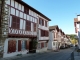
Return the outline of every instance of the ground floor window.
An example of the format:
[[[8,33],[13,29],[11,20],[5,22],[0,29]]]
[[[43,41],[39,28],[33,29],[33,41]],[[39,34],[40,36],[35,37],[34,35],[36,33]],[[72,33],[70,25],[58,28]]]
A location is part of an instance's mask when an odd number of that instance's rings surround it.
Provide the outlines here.
[[[55,42],[53,42],[53,46],[55,46]]]
[[[27,43],[25,42],[27,41],[23,40],[21,46],[22,47],[21,50],[25,50],[26,48]]]
[[[44,42],[41,42],[41,48],[44,48]]]
[[[47,47],[47,42],[44,42],[44,47]]]
[[[8,53],[12,53],[13,52],[25,50],[29,49],[29,41],[27,40],[9,40],[8,43]]]
[[[40,49],[41,47],[41,43],[38,43],[37,48]]]
[[[40,42],[39,44],[38,42],[37,48],[39,49],[47,47],[47,42]]]

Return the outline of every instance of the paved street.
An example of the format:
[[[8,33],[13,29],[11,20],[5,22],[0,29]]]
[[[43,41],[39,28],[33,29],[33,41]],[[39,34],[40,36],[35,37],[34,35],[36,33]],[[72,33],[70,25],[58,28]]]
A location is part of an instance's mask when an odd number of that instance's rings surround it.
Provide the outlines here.
[[[36,54],[38,55],[29,56],[22,58],[16,59],[19,60],[68,60],[69,56],[70,58],[70,53],[74,50],[71,48],[67,48],[69,49],[63,49],[58,52],[54,52],[52,51],[44,53]]]

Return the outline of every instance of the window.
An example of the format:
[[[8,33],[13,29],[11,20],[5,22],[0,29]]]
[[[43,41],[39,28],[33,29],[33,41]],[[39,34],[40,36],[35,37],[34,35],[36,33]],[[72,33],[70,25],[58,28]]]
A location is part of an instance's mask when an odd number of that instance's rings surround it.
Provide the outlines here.
[[[49,36],[49,32],[44,30],[41,30],[41,36],[44,37],[42,36],[48,37]]]
[[[43,26],[44,24],[44,20],[41,18],[39,18],[39,24]]]
[[[26,29],[27,31],[31,31],[31,22],[27,20],[26,21]]]
[[[38,43],[38,44],[37,48],[40,49],[41,47],[41,43]]]
[[[36,31],[36,23],[34,23],[33,27],[34,25],[34,31]]]
[[[47,42],[45,42],[44,45],[44,47],[47,47]]]
[[[21,46],[23,51],[24,50],[26,49],[26,41],[25,40],[21,42],[23,43],[21,45],[23,46]]]
[[[47,28],[47,21],[45,21],[45,25]]]
[[[53,42],[53,46],[55,46],[55,42]]]
[[[26,7],[24,7],[24,13],[29,14],[29,9],[26,5]]]
[[[20,18],[16,16],[13,16],[12,14],[12,28],[17,29],[21,28],[20,27]]]

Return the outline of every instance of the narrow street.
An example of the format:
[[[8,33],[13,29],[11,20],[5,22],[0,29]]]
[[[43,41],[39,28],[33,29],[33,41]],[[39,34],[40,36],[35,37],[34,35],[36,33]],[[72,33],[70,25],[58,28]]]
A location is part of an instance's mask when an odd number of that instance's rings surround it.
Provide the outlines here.
[[[68,59],[70,56],[70,54],[73,50],[73,48],[70,48],[66,49],[62,49],[58,52],[52,52],[52,51],[44,53],[38,54],[37,55],[29,56],[22,58],[16,59],[19,60],[68,60]]]

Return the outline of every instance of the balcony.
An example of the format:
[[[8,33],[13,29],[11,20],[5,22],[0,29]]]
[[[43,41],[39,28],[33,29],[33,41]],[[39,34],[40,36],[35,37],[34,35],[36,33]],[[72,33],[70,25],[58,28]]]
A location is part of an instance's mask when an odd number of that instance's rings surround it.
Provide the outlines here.
[[[39,40],[49,40],[49,37],[39,37]]]

